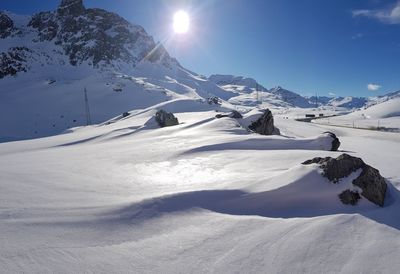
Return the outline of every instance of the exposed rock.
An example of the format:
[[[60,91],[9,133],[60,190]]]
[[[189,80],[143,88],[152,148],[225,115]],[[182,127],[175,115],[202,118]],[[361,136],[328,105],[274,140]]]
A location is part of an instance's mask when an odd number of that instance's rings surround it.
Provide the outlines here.
[[[361,195],[370,201],[382,207],[384,203],[387,187],[385,180],[380,174],[378,170],[364,163],[364,161],[360,158],[354,157],[347,154],[343,154],[335,159],[331,157],[322,158],[318,157],[306,161],[302,164],[307,165],[315,163],[320,165],[320,167],[323,171],[323,176],[327,178],[334,183],[338,183],[340,179],[347,177],[353,172],[361,169],[361,173],[357,178],[352,181],[352,184],[362,189]]]
[[[237,111],[236,110],[232,110],[232,112],[228,114],[217,114],[215,117],[219,119],[222,118],[227,117],[236,119],[240,119],[244,117]]]
[[[155,116],[155,118],[160,127],[164,127],[177,125],[179,124],[178,120],[174,115],[173,113],[169,113],[163,110],[158,110]]]
[[[59,26],[55,17],[53,13],[47,12],[41,12],[39,13],[34,15],[28,25],[38,30],[39,40],[41,41],[45,41],[45,40],[49,41],[53,40],[56,36],[57,35]]]
[[[14,27],[14,24],[11,18],[4,13],[2,12],[0,12],[0,38],[4,38],[8,37],[11,33]]]
[[[67,15],[65,14],[73,15],[77,15],[82,14],[85,10],[85,8],[83,4],[83,0],[62,0],[60,5],[57,10],[57,12],[61,15]]]
[[[359,193],[355,191],[349,190],[350,189],[343,191],[340,195],[339,193],[339,197],[343,204],[357,205],[359,199],[361,199],[361,197]]]
[[[239,119],[243,118],[242,114],[239,112],[235,110],[231,110],[233,111],[231,112],[229,117],[232,118]]]
[[[220,100],[217,96],[212,96],[214,97],[210,97],[206,99],[208,104],[213,105],[211,104],[221,105],[221,101]]]
[[[308,160],[302,164],[307,165],[314,163],[319,164],[321,169],[323,170],[323,176],[327,178],[332,182],[337,183],[341,179],[348,176],[353,172],[361,168],[365,165],[361,158],[354,157],[347,154],[342,154],[336,158],[328,157],[324,158],[318,157]]]
[[[26,64],[26,63],[28,56],[32,51],[25,47],[14,47],[9,49],[8,53],[2,52],[4,53],[0,53],[0,79],[1,79],[7,76],[13,76],[15,75],[19,72],[26,72],[28,68]]]
[[[273,117],[272,113],[269,109],[265,109],[263,114],[260,118],[248,126],[249,129],[253,131],[262,135],[270,135],[274,134],[275,130]]]
[[[378,170],[366,164],[363,168],[361,173],[359,177],[355,179],[352,183],[362,189],[362,196],[375,203],[382,207],[384,206],[385,195],[387,189],[387,185],[384,178],[380,174]]]
[[[327,131],[329,132],[323,132],[329,135],[333,139],[332,142],[332,146],[331,151],[337,151],[340,146],[341,143],[340,142],[336,135],[334,133]]]

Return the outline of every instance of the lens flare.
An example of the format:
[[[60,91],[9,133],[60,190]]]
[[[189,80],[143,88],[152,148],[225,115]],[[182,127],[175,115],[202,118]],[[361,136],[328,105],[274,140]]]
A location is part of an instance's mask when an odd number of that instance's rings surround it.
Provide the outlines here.
[[[173,19],[173,28],[175,33],[179,34],[183,34],[188,32],[190,24],[190,20],[189,16],[187,12],[181,10],[175,13]]]

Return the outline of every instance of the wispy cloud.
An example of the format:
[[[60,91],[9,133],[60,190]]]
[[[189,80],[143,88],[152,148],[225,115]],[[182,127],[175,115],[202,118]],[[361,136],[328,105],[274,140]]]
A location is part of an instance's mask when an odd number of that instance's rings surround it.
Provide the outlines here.
[[[359,33],[358,33],[352,36],[353,41],[354,40],[359,39],[365,36],[363,35],[365,34]]]
[[[353,17],[355,17],[362,16],[376,19],[384,23],[389,24],[400,24],[400,2],[399,0],[396,4],[386,8],[373,10],[363,9],[365,10],[356,10],[352,11]]]
[[[332,92],[329,92],[328,95],[331,96],[336,96],[336,94]]]
[[[370,83],[372,84],[368,84],[367,87],[367,89],[370,91],[375,91],[379,90],[382,86],[381,85]]]

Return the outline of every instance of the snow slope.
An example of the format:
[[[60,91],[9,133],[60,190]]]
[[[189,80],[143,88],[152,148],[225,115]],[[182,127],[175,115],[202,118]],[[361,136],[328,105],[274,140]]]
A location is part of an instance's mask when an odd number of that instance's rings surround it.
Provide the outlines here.
[[[70,133],[46,138],[0,144],[0,263],[4,272],[77,273],[87,272],[106,273],[300,273],[362,273],[369,272],[396,273],[400,266],[400,257],[398,249],[400,245],[399,198],[400,177],[398,171],[400,150],[398,134],[341,128],[298,122],[284,117],[297,115],[288,113],[275,116],[276,125],[286,136],[262,136],[250,133],[241,127],[237,121],[229,118],[215,119],[216,111],[226,111],[225,107],[213,106],[194,100],[180,99],[135,111],[124,119],[114,119],[112,123],[73,129]],[[379,169],[382,175],[388,179],[389,191],[385,208],[379,208],[364,199],[355,207],[342,205],[336,195],[358,174],[352,174],[338,185],[331,184],[321,176],[316,166],[302,166],[301,162],[317,156],[338,156],[341,152],[324,151],[304,145],[304,140],[313,140],[327,129],[336,132],[342,143],[341,150],[364,159],[367,163]],[[151,121],[155,111],[160,108],[174,111],[181,124],[168,128],[156,128]]]
[[[367,108],[356,111],[346,115],[335,117],[329,118],[329,120],[325,119],[317,120],[313,121],[316,123],[321,123],[325,124],[328,123],[341,126],[348,126],[355,127],[368,128],[373,129],[378,128],[395,131],[400,131],[400,98],[394,98],[371,106]]]

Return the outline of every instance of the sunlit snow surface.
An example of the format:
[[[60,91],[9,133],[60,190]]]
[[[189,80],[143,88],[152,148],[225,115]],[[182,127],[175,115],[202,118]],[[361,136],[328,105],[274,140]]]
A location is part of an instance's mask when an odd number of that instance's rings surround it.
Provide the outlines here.
[[[329,124],[341,126],[362,128],[369,129],[379,129],[389,131],[400,132],[400,98],[395,98],[384,102],[371,106],[367,108],[358,110],[346,115],[313,121],[316,123],[323,124]]]
[[[215,119],[216,110],[223,111],[224,107],[212,106],[192,100],[179,100],[136,111],[125,119],[114,119],[105,124],[73,129],[66,134],[40,139],[0,144],[0,270],[5,273],[81,273],[85,272],[106,273],[366,273],[374,272],[395,273],[400,269],[400,208],[398,200],[400,149],[400,134],[331,127],[295,121],[296,111],[275,110],[275,121],[284,136],[267,137],[249,133],[234,120],[229,118]],[[350,182],[357,172],[335,185],[323,178],[315,165],[303,166],[301,162],[314,157],[337,156],[344,152],[362,158],[369,164],[379,169],[382,175],[388,179],[389,189],[385,208],[379,208],[363,198],[356,207],[342,205],[337,196]],[[181,125],[167,128],[158,128],[151,119],[158,107],[174,111]],[[317,141],[321,133],[328,130],[336,132],[342,144],[338,153],[318,149],[324,147],[324,140]]]

